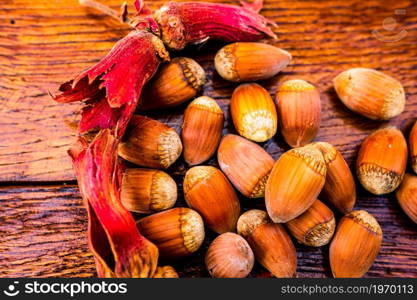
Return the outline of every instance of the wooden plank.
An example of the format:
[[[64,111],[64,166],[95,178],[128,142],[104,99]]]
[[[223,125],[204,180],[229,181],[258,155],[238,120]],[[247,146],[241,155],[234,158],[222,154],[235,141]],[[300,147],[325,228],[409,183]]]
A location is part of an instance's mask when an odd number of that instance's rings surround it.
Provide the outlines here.
[[[66,151],[75,138],[74,125],[78,119],[79,104],[61,105],[52,102],[47,93],[56,89],[59,84],[95,62],[107,52],[118,39],[128,32],[126,28],[115,21],[89,9],[79,6],[76,0],[42,0],[34,2],[27,0],[4,0],[0,6],[0,124],[2,133],[0,149],[0,181],[52,181],[73,180],[74,176]],[[266,0],[263,14],[277,22],[279,39],[275,44],[290,51],[294,57],[292,64],[281,74],[270,80],[262,83],[273,95],[281,81],[291,78],[304,78],[317,85],[321,92],[323,110],[321,128],[317,140],[329,141],[339,147],[350,162],[354,159],[358,146],[365,136],[375,129],[387,123],[373,122],[351,113],[340,103],[331,85],[331,79],[341,71],[356,66],[376,68],[396,77],[404,84],[407,94],[406,112],[389,122],[408,132],[411,123],[415,118],[417,110],[417,89],[415,82],[417,75],[417,62],[415,58],[417,51],[417,8],[411,0],[371,1],[346,0],[324,1],[294,1]],[[208,81],[202,93],[217,98],[228,117],[228,100],[235,85],[223,81],[213,70],[213,54],[220,46],[215,43],[209,43],[208,47],[193,48],[181,54],[194,57],[207,69]],[[178,128],[184,107],[152,115]],[[279,135],[263,146],[277,158],[287,148]],[[384,42],[373,34],[374,29],[384,36],[393,36],[405,32],[405,37],[395,42]],[[386,18],[395,18],[397,25],[393,31],[384,30],[383,23]],[[116,0],[101,0],[116,9],[122,1]],[[146,1],[153,8],[160,6],[164,1]],[[224,132],[234,131],[232,124],[227,121]]]
[[[1,204],[0,209],[0,234],[2,238],[0,244],[0,277],[19,277],[23,276],[32,277],[82,277],[91,276],[94,271],[93,255],[88,252],[86,233],[87,229],[86,213],[76,189],[72,187],[9,187],[0,189]]]
[[[66,151],[75,139],[74,125],[78,119],[79,104],[58,105],[49,98],[48,91],[55,91],[61,82],[65,82],[78,72],[92,65],[109,50],[116,41],[128,32],[125,27],[108,18],[103,18],[98,14],[90,15],[91,10],[80,6],[77,1],[46,0],[38,1],[7,0],[0,5],[1,24],[0,33],[0,124],[3,133],[0,151],[0,177],[2,181],[44,181],[73,180],[74,176]],[[105,1],[115,9],[121,2],[117,0]]]
[[[0,225],[0,233],[3,238],[0,241],[0,277],[18,277],[22,276],[43,277],[95,276],[93,259],[86,244],[86,212],[82,206],[82,202],[76,186],[41,187],[0,187]],[[384,231],[383,243],[379,256],[366,277],[417,277],[417,255],[416,251],[417,239],[416,225],[411,222],[401,210],[394,198],[359,197],[357,208],[365,208],[376,216]],[[298,254],[297,277],[329,277],[328,247],[315,248],[296,245]],[[182,277],[207,277],[208,273],[204,266],[204,255],[210,242],[217,235],[206,229],[206,239],[200,250],[190,257],[176,262],[171,262]],[[244,209],[263,206],[261,200],[242,200]],[[268,272],[257,264],[250,276],[268,276]],[[179,182],[180,195],[177,206],[185,206],[182,196],[182,187]],[[182,178],[176,176],[177,181]]]

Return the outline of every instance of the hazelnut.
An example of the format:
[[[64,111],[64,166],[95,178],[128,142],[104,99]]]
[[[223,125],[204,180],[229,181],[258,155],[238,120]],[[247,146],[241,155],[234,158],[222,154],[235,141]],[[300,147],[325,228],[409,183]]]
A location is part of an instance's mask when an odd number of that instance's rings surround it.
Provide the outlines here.
[[[295,248],[290,238],[282,225],[273,223],[270,219],[265,211],[256,209],[252,209],[242,214],[239,219],[237,227],[238,233],[244,237],[252,248],[258,262],[271,272],[275,277],[282,278],[294,277],[296,273],[297,261],[297,257]]]
[[[290,80],[285,82],[279,87],[276,98],[281,132],[286,142],[292,147],[298,147],[306,145],[315,138],[320,126],[320,117],[321,111],[320,94],[314,86],[306,81],[296,79],[298,80]]]
[[[218,150],[218,161],[221,169],[236,188],[245,196],[251,198],[260,198],[264,196],[265,190],[265,185],[274,162],[273,158],[260,146],[246,139],[236,135],[229,134],[223,137]]]
[[[327,168],[322,154],[317,148],[312,145],[308,145],[303,147],[293,149],[288,151],[281,156],[275,164],[268,179],[265,192],[265,200],[267,211],[271,219],[276,223],[285,223],[297,217],[307,210],[316,200],[325,183],[326,174]]]
[[[376,219],[366,211],[362,210],[357,210],[349,213],[342,218],[337,228],[336,233],[331,243],[329,252],[331,269],[334,277],[340,278],[358,278],[363,276],[369,269],[373,263],[379,252],[382,240],[382,231]]]
[[[274,102],[268,92],[261,86],[255,83],[248,84],[243,84],[237,87],[234,91],[230,103],[232,119],[236,129],[239,134],[246,138],[256,142],[265,142],[275,135],[277,128],[277,114]]]
[[[224,116],[221,109],[215,100],[209,97],[203,96],[192,101],[185,111],[182,132],[182,138],[184,149],[184,160],[190,165],[194,165],[202,163],[212,157],[216,150],[219,144],[224,123]]]
[[[396,128],[390,127],[377,130],[367,137],[363,142],[359,151],[356,165],[357,169],[357,175],[363,187],[370,192],[376,195],[386,194],[395,190],[401,182],[404,175],[407,161],[407,145],[403,134]]]
[[[249,42],[240,42],[229,44],[219,50],[215,57],[215,67],[220,76],[229,81],[237,82],[254,81],[271,78],[284,69],[290,62],[292,58],[291,54],[286,51],[271,45],[263,43]]]
[[[376,120],[388,120],[400,114],[404,110],[405,104],[405,92],[403,87],[399,81],[381,72],[367,68],[353,68],[339,74],[333,81],[335,89],[341,101],[351,110],[368,118]]]
[[[124,207],[130,211],[141,213],[150,213],[172,208],[177,200],[177,186],[174,180],[165,172],[158,170],[142,169],[130,168],[125,171],[122,178],[121,195],[121,200]]]
[[[119,145],[118,154],[125,159],[140,166],[161,169],[166,169],[174,163],[182,153],[182,143],[177,133],[170,127],[160,122],[144,116],[137,115],[132,118],[129,124],[128,128],[122,141]]]
[[[219,236],[212,242],[207,251],[205,258],[205,264],[211,276],[217,278],[243,278],[248,276],[254,265],[254,256],[252,251],[246,240],[237,234],[228,232],[229,233],[224,233]]]
[[[173,59],[169,62],[161,66],[157,73],[145,87],[139,103],[139,108],[145,110],[165,108],[177,106],[195,97],[205,83],[206,79],[204,70],[197,62],[190,58],[182,57],[178,57]]]
[[[201,214],[207,226],[219,234],[229,231],[235,231],[237,222],[240,212],[240,207],[239,200],[234,189],[224,174],[216,168],[211,166],[197,166],[188,170],[185,176],[183,186],[185,199],[188,205]]]
[[[143,218],[136,222],[139,230],[143,235],[157,246],[161,257],[172,259],[182,258],[191,254],[199,249],[205,237],[204,226],[201,216],[195,211],[190,208],[175,208],[160,212]]]

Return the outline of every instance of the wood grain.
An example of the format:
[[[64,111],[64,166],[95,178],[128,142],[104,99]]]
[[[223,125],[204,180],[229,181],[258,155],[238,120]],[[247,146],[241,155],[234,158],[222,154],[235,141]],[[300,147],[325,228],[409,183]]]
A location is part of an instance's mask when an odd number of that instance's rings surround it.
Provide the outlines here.
[[[74,125],[78,118],[79,104],[61,105],[52,102],[47,94],[48,90],[55,91],[59,84],[95,62],[111,48],[115,41],[124,36],[128,31],[125,26],[88,8],[80,7],[76,0],[42,0],[34,2],[27,0],[5,0],[0,6],[0,110],[2,134],[0,152],[0,181],[46,181],[73,180],[74,177],[66,151],[74,139]],[[406,130],[416,115],[417,103],[415,80],[417,73],[417,62],[415,58],[417,51],[417,8],[411,0],[371,1],[344,0],[326,1],[288,1],[266,0],[263,14],[277,22],[279,39],[275,43],[293,54],[295,60],[283,73],[263,84],[274,94],[278,84],[289,78],[303,78],[317,85],[322,94],[323,120],[318,139],[330,141],[343,150],[348,159],[353,159],[358,145],[368,133],[383,124],[369,121],[348,111],[336,97],[331,85],[331,79],[341,71],[354,66],[372,67],[384,71],[398,79],[404,84],[407,94],[407,111],[390,122]],[[218,44],[210,43],[208,48],[194,47],[184,53],[195,58],[207,69],[208,80],[203,92],[219,100],[224,110],[228,111],[228,100],[235,85],[223,81],[213,70],[213,53],[219,48]],[[373,29],[391,37],[402,30],[407,32],[406,37],[394,43],[386,43],[379,40],[372,34]],[[275,139],[264,146],[277,157],[281,151],[281,139]],[[394,16],[398,23],[394,33],[383,29],[383,20]],[[162,120],[178,125],[179,118],[168,111],[159,115]],[[121,4],[119,0],[101,1],[116,8]],[[164,1],[147,1],[153,7],[159,7]],[[405,15],[394,15],[397,8],[404,11]],[[229,123],[227,130],[233,130]]]
[[[0,241],[0,277],[18,277],[22,276],[41,277],[86,277],[95,276],[94,262],[87,246],[86,232],[87,228],[86,212],[76,186],[54,187],[50,186],[30,187],[0,187],[0,233],[3,238]],[[380,253],[371,269],[365,276],[369,277],[417,277],[417,259],[416,250],[417,240],[416,225],[409,220],[392,197],[385,199],[370,197],[360,197],[358,207],[365,208],[377,217],[384,231],[383,243]],[[295,242],[298,254],[297,277],[330,277],[328,258],[328,247],[314,248],[300,245]],[[205,277],[209,276],[204,266],[204,256],[210,242],[215,238],[216,234],[207,229],[205,242],[198,252],[188,258],[175,262],[169,261],[165,262],[173,265],[182,277]],[[243,208],[264,207],[261,200],[242,200]],[[270,274],[257,263],[250,276],[257,277]],[[186,206],[182,195],[182,187],[179,181],[180,197],[176,206]],[[177,181],[181,178],[176,176]]]
[[[2,134],[0,152],[0,181],[48,181],[71,180],[75,178],[66,151],[75,139],[74,124],[78,121],[79,104],[59,105],[53,102],[49,96],[47,91],[55,91],[60,83],[67,81],[71,76],[93,64],[109,50],[116,41],[128,32],[126,27],[108,18],[103,18],[98,15],[90,15],[91,10],[78,5],[78,1],[45,0],[39,1],[5,0],[0,4],[0,111]],[[106,1],[116,7],[120,5],[120,1]]]
[[[128,32],[128,28],[101,14],[78,5],[77,0],[3,0],[0,5],[0,127],[2,133],[0,143],[0,219],[0,277],[33,276],[37,277],[64,276],[94,276],[94,264],[86,244],[86,216],[76,187],[61,184],[75,179],[66,151],[76,137],[74,126],[79,118],[80,104],[57,104],[51,101],[47,91],[54,91],[59,84],[96,62],[111,48],[114,43]],[[320,91],[323,111],[321,128],[316,140],[329,141],[338,148],[353,168],[359,145],[368,134],[381,126],[396,125],[407,135],[417,115],[417,7],[412,0],[363,1],[357,0],[297,0],[265,0],[264,15],[274,20],[280,26],[275,30],[279,37],[275,44],[291,52],[294,59],[290,66],[273,79],[261,82],[273,96],[280,82],[293,78],[305,79],[316,85]],[[377,122],[368,120],[351,112],[338,100],[331,83],[332,78],[345,69],[358,66],[375,68],[393,76],[403,83],[407,96],[406,112],[388,122]],[[358,200],[356,208],[366,209],[376,216],[384,231],[383,249],[366,277],[417,277],[417,227],[402,212],[393,195],[373,197],[358,185]],[[229,114],[229,98],[236,85],[222,80],[213,69],[213,55],[222,45],[218,43],[210,42],[202,46],[190,47],[177,55],[193,57],[206,69],[208,79],[202,93],[217,99],[227,118],[223,133],[235,132]],[[299,277],[330,277],[326,247],[319,249],[298,246]],[[174,263],[180,275],[190,277],[209,276],[203,266],[204,252],[214,235],[208,232],[208,237],[200,251],[188,259]],[[148,114],[180,130],[185,104],[177,108]],[[262,146],[276,159],[288,148],[279,134]],[[181,182],[187,168],[181,158],[169,171],[179,183],[181,194]],[[375,30],[387,38],[405,32],[405,37],[395,42],[385,42],[375,36]],[[263,207],[262,201],[242,199],[243,207]],[[398,25],[391,31],[384,29],[383,21],[393,17]],[[116,9],[121,5],[121,0],[100,0]],[[267,276],[263,268],[256,266],[252,276]],[[153,8],[160,6],[164,1],[146,1]],[[208,164],[217,165],[215,156]],[[48,186],[48,182],[53,182],[58,186]]]
[[[92,255],[88,250],[86,233],[87,229],[86,214],[76,188],[72,187],[2,187],[0,191],[0,234],[2,238],[0,244],[0,277],[18,277],[22,276],[39,277],[63,276],[67,277],[74,276],[83,277],[92,275],[95,269]]]

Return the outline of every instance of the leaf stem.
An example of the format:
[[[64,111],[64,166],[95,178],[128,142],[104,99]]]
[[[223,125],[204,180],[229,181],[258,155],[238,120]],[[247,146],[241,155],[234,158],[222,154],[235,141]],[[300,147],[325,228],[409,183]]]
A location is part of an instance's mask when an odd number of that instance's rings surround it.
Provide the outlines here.
[[[127,15],[127,6],[126,2],[123,3],[121,7],[121,11],[119,12],[97,1],[93,0],[79,0],[80,5],[87,7],[89,7],[101,12],[115,19],[124,24],[126,24],[132,27],[131,22]]]

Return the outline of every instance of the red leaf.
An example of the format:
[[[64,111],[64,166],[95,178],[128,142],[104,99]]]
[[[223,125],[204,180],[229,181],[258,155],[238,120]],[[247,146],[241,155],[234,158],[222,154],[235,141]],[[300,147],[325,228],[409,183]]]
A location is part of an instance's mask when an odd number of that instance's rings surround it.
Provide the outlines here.
[[[117,139],[112,136],[109,130],[102,130],[95,138],[92,143],[88,146],[86,141],[82,138],[70,149],[69,153],[72,158],[80,190],[84,200],[87,204],[89,215],[89,243],[97,263],[98,274],[102,277],[151,277],[157,269],[158,253],[157,247],[140,235],[132,216],[122,205],[120,199],[120,167],[117,159]]]
[[[85,132],[92,128],[106,129],[107,128],[115,128],[116,125],[121,116],[121,110],[116,108],[112,109],[109,105],[104,96],[96,99],[89,103],[83,108],[82,113],[82,117],[78,129],[80,133]]]
[[[110,52],[96,65],[83,72],[73,80],[63,84],[59,89],[60,93],[52,97],[59,102],[67,102],[92,100],[84,111],[81,122],[80,131],[84,132],[96,128],[102,128],[117,129],[117,137],[122,136],[129,120],[135,109],[144,84],[155,74],[160,62],[160,58],[168,59],[168,55],[161,42],[156,36],[145,31],[133,31],[124,38],[117,42]],[[101,95],[100,90],[105,90],[105,97]],[[95,120],[96,115],[99,120]]]
[[[251,4],[247,3],[242,7],[232,5],[202,2],[169,2],[154,13],[155,19],[159,25],[165,45],[172,49],[179,50],[183,49],[188,44],[197,44],[205,41],[209,39],[214,39],[231,42],[241,41],[244,42],[256,41],[265,37],[277,38],[268,25],[274,25],[276,24],[257,13],[262,7],[263,1],[257,0]]]

